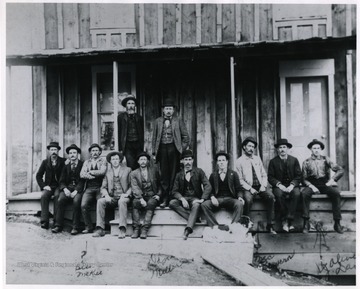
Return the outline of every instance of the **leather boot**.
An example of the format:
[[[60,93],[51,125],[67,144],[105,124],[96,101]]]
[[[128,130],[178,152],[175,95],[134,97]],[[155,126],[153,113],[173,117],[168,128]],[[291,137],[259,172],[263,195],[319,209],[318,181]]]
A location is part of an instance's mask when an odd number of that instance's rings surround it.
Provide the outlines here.
[[[187,240],[187,239],[190,233],[191,234],[192,233],[192,229],[190,227],[186,227],[183,234],[183,239],[186,240]]]
[[[141,228],[141,232],[140,239],[145,239],[147,238],[147,234],[149,229],[150,228],[145,226],[145,225]]]
[[[310,225],[309,221],[308,219],[304,219],[303,231],[301,231],[305,234],[309,233]]]
[[[342,234],[343,234],[343,229],[341,225],[340,224],[340,220],[335,220],[334,229],[337,233]]]
[[[140,234],[140,226],[136,225],[138,226],[133,226],[133,233],[131,237],[133,239],[139,238]]]

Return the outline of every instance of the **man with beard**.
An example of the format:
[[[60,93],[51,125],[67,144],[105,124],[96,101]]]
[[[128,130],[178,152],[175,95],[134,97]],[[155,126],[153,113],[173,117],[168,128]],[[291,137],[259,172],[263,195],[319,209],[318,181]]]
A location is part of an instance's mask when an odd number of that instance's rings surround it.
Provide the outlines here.
[[[90,159],[85,161],[81,170],[80,177],[86,180],[85,189],[82,199],[81,204],[81,209],[83,217],[85,224],[85,229],[81,232],[85,234],[93,232],[93,225],[91,220],[90,209],[91,203],[95,202],[100,196],[100,189],[102,184],[103,176],[105,175],[107,168],[106,160],[104,158],[100,158],[102,151],[101,147],[95,143],[90,146],[88,150],[90,154]]]
[[[192,150],[185,150],[182,154],[184,169],[179,172],[176,176],[172,192],[173,199],[170,202],[168,206],[188,221],[183,234],[183,239],[187,240],[188,236],[193,232],[194,225],[199,215],[201,203],[208,199],[211,193],[211,186],[203,170],[199,168],[193,167],[193,162],[194,160]]]
[[[126,236],[128,204],[130,203],[131,192],[130,183],[130,175],[131,169],[122,163],[124,157],[122,153],[114,151],[108,154],[106,158],[110,165],[103,180],[101,188],[101,198],[97,199],[96,220],[96,225],[97,229],[93,235],[93,237],[101,237],[105,235],[105,212],[106,208],[119,208],[119,228],[120,232],[118,238],[122,240]]]
[[[81,202],[84,185],[84,179],[80,179],[80,173],[83,163],[78,157],[81,153],[81,149],[74,144],[73,144],[66,148],[66,153],[69,155],[70,163],[66,164],[63,169],[60,180],[60,189],[61,191],[59,196],[55,227],[52,230],[53,233],[60,233],[63,229],[64,218],[65,208],[67,203],[72,202],[73,204],[73,227],[70,235],[74,235],[78,234],[80,226],[81,206]]]
[[[142,116],[135,112],[136,108],[136,99],[132,94],[123,93],[127,96],[121,102],[122,106],[126,108],[126,112],[119,114],[117,119],[118,123],[118,131],[119,151],[125,156],[127,164],[132,170],[136,169],[138,165],[136,161],[136,157],[139,153],[143,151],[144,147],[144,133],[143,120]]]
[[[183,121],[174,115],[175,108],[175,104],[173,100],[167,99],[163,102],[162,109],[163,115],[155,120],[152,144],[152,151],[155,161],[159,162],[160,166],[161,180],[163,191],[163,199],[160,207],[165,208],[169,203],[169,195],[172,190],[176,174],[179,169],[179,162],[181,153],[189,147],[190,141],[189,135]]]
[[[138,163],[140,167],[131,173],[130,177],[131,179],[131,188],[134,196],[133,205],[133,233],[131,237],[135,239],[139,237],[142,239],[147,239],[147,234],[150,228],[155,209],[160,199],[162,192],[160,182],[160,178],[157,166],[149,166],[150,156],[146,152],[142,152],[137,156]],[[140,225],[140,210],[146,210],[143,225]],[[139,234],[141,229],[141,235]]]
[[[39,186],[42,191],[41,200],[41,228],[45,229],[49,229],[49,203],[52,196],[54,196],[54,224],[56,220],[57,201],[60,193],[59,184],[60,179],[62,170],[64,166],[65,159],[58,156],[59,151],[61,148],[57,142],[51,142],[47,147],[50,155],[47,159],[43,160],[36,175],[36,179]],[[45,180],[43,178],[45,174]]]
[[[243,191],[243,199],[245,200],[244,215],[249,216],[250,210],[252,206],[254,197],[257,196],[263,200],[266,204],[267,210],[267,229],[272,234],[277,234],[273,228],[274,216],[274,203],[275,201],[274,196],[271,192],[267,191],[267,175],[260,157],[254,154],[257,144],[254,138],[248,137],[243,141],[242,146],[244,153],[235,163],[236,169],[239,175],[240,181]]]

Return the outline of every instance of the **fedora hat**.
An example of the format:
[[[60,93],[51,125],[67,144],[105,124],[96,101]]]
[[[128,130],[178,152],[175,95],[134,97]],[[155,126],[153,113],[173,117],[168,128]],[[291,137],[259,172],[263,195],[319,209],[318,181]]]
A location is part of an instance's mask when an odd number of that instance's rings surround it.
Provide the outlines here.
[[[138,161],[140,157],[144,156],[147,157],[147,158],[150,162],[150,155],[144,151],[138,154],[136,160],[137,158],[137,162]]]
[[[215,156],[215,160],[217,160],[219,156],[225,156],[228,161],[229,159],[229,154],[224,151],[220,151],[218,152],[217,152]]]
[[[194,158],[194,156],[192,150],[191,150],[187,149],[189,150],[184,150],[181,156],[181,159],[187,158],[189,157]]]
[[[117,151],[112,151],[114,152],[110,152],[106,157],[107,162],[109,162],[110,164],[111,158],[112,156],[117,155],[119,156],[120,162],[122,162],[124,157],[122,153]]]
[[[253,137],[247,137],[242,143],[242,148],[244,145],[245,147],[247,143],[250,142],[254,143],[256,149],[257,145],[257,143]]]
[[[175,101],[172,99],[168,98],[164,100],[162,104],[162,107],[167,107],[165,106],[171,107],[169,106],[174,107],[176,107]]]
[[[97,148],[95,147],[99,148],[100,152],[102,152],[102,148],[96,143],[95,143],[91,144],[91,145],[88,150],[90,152],[92,148]]]
[[[137,101],[135,97],[136,96],[134,96],[130,94],[122,100],[121,103],[123,107],[126,107],[127,103],[129,100],[133,100],[137,106]]]
[[[274,144],[274,147],[277,148],[281,145],[285,145],[289,148],[292,148],[292,144],[287,141],[289,140],[285,139],[278,139],[276,144]]]
[[[307,148],[308,146],[308,149],[311,149],[313,145],[318,144],[319,144],[322,150],[325,148],[325,145],[320,141],[316,139],[314,139],[308,144]]]
[[[47,148],[49,151],[50,147],[55,147],[59,150],[61,150],[61,147],[60,147],[58,142],[50,142],[48,146],[47,144]]]
[[[75,145],[77,144],[71,144],[70,146],[66,148],[66,153],[69,154],[70,150],[73,149],[77,150],[78,153],[81,154],[81,150],[80,148]]]

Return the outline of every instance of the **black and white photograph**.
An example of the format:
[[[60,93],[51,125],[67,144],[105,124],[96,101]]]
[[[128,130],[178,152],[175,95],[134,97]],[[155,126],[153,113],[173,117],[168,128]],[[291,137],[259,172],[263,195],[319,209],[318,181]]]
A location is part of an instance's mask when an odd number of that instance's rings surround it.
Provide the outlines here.
[[[4,0],[2,4],[1,71],[3,156],[1,160],[4,173],[1,182],[5,211],[3,237],[4,285],[41,285],[151,286],[356,286],[356,133],[357,79],[358,57],[356,48],[359,13],[357,2],[274,2],[217,1],[141,2],[102,1],[54,2]]]

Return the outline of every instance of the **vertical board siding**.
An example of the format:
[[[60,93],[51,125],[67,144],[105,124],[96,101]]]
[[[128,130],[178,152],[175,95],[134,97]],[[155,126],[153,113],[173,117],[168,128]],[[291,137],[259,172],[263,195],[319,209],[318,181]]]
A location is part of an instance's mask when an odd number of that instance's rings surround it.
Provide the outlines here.
[[[78,48],[79,46],[79,30],[78,13],[77,4],[69,3],[63,3],[62,5],[63,9],[63,13],[64,43],[64,48]]]
[[[260,4],[259,7],[260,7],[259,11],[260,21],[260,41],[268,41],[273,39],[273,33],[272,28],[273,30],[272,20],[273,22],[272,15],[272,5],[270,4]]]
[[[201,20],[202,24],[201,31],[201,37],[202,43],[216,43],[217,39],[216,36],[216,12],[217,12],[216,8],[217,8],[215,4],[202,4],[201,7]]]
[[[48,67],[47,70],[47,116],[47,140],[60,142],[59,135],[59,91],[58,70],[54,67]],[[63,150],[62,153],[63,155]]]
[[[57,4],[55,3],[44,3],[44,7],[45,29],[45,45],[46,49],[57,49],[58,47],[58,30],[57,9]]]
[[[254,41],[254,36],[255,32],[254,27],[254,4],[242,4],[241,7],[241,25],[242,29],[241,40],[243,42],[249,42]]]
[[[145,45],[158,45],[158,17],[157,19],[158,14],[157,9],[157,4],[144,4],[144,9],[145,29]]]
[[[346,20],[346,5],[344,4],[335,4],[333,5],[332,6],[332,24],[333,22],[332,35],[334,37],[342,37],[346,36],[346,24],[345,26]]]
[[[195,44],[196,42],[196,28],[197,30],[196,21],[196,5],[194,4],[182,4],[182,17],[181,28],[182,40],[182,44]]]
[[[223,8],[222,13],[222,41],[223,43],[230,42],[234,42],[236,41],[235,28],[235,4],[223,4],[222,7]]]
[[[90,31],[90,4],[88,3],[79,3],[78,5],[79,25],[79,47],[82,48],[91,48],[92,46],[91,36]]]
[[[164,40],[164,44],[169,45],[174,45],[176,42],[176,31],[174,23],[175,23],[176,19],[175,14],[176,16],[176,8],[175,4],[163,4],[163,23],[164,29],[163,34]]]

